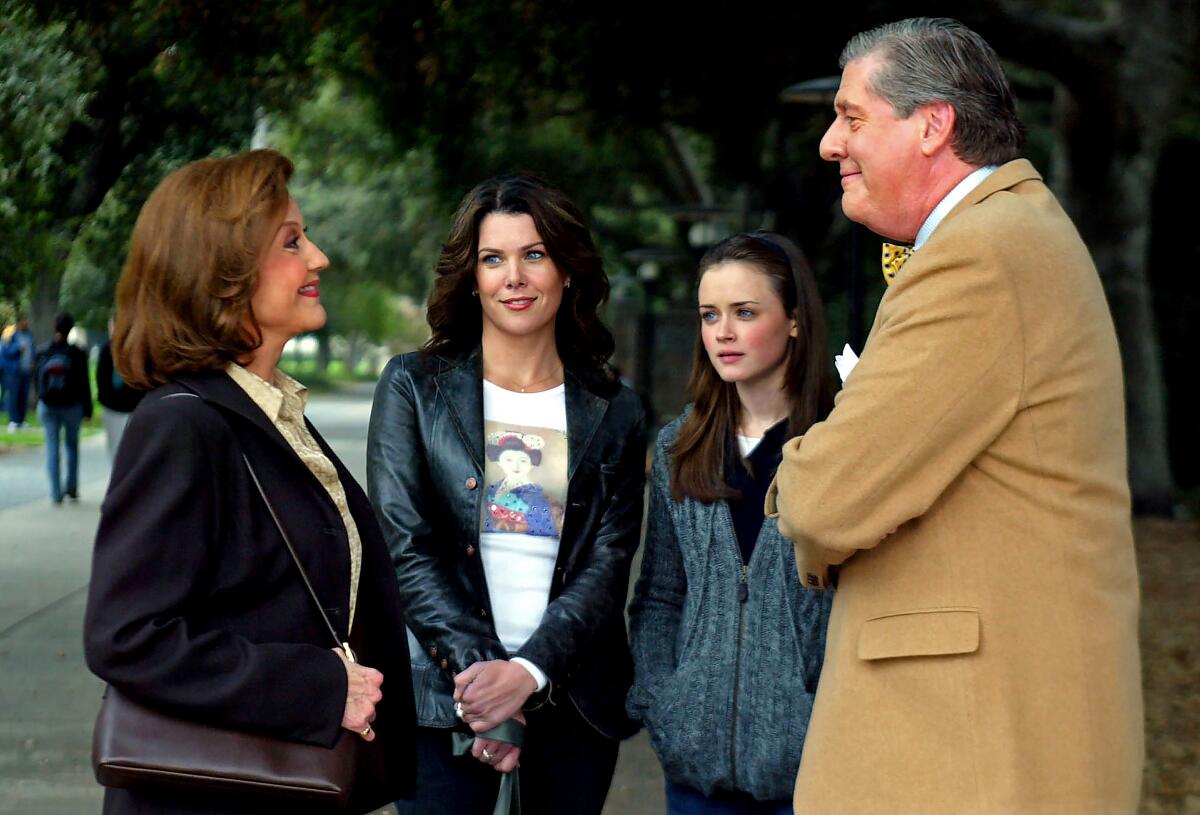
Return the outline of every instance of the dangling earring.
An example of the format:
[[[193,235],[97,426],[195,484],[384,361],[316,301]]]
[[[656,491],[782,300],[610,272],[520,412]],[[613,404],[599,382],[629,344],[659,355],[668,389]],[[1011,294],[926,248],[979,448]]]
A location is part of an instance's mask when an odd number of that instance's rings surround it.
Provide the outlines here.
[[[471,295],[472,294],[473,297],[478,297],[478,290],[474,290],[473,288]]]
[[[564,288],[569,289],[571,285],[571,283],[569,279],[564,283]]]

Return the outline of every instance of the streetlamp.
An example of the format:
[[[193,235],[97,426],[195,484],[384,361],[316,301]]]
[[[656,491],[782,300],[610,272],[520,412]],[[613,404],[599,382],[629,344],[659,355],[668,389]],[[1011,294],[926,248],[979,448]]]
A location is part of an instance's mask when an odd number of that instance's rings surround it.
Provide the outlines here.
[[[663,266],[684,259],[683,255],[672,249],[664,247],[643,247],[625,252],[622,257],[636,268],[636,275],[643,290],[643,302],[638,322],[636,364],[634,386],[642,397],[648,424],[655,424],[656,418],[653,406],[653,364],[655,357],[655,329],[652,305]]]

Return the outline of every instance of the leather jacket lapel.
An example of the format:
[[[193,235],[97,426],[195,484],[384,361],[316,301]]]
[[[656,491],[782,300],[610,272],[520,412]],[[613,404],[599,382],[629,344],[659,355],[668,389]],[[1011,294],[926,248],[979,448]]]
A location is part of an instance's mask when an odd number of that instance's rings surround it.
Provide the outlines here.
[[[567,421],[568,449],[568,483],[574,475],[590,443],[604,416],[609,404],[607,400],[590,392],[573,373],[567,371],[565,377],[565,397]]]
[[[438,373],[435,380],[439,395],[446,405],[447,412],[462,442],[475,464],[478,473],[482,475],[484,471],[482,369],[482,359],[479,347],[458,363]]]

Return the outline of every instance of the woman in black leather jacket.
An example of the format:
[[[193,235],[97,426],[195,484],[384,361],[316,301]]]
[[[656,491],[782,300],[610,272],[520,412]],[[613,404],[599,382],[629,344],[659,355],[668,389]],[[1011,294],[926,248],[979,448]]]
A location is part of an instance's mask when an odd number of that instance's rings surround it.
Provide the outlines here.
[[[633,674],[622,609],[642,515],[645,456],[644,416],[638,398],[618,381],[607,364],[614,342],[596,313],[609,292],[606,276],[582,215],[563,194],[531,176],[502,176],[479,184],[463,199],[440,257],[427,313],[433,336],[421,351],[393,358],[377,386],[368,442],[368,490],[385,531],[406,609],[418,719],[418,784],[414,803],[401,802],[402,813],[490,813],[501,776],[520,763],[523,812],[600,813],[611,780],[619,741],[637,730],[622,708]],[[490,737],[487,732],[511,720],[527,723],[522,747]]]

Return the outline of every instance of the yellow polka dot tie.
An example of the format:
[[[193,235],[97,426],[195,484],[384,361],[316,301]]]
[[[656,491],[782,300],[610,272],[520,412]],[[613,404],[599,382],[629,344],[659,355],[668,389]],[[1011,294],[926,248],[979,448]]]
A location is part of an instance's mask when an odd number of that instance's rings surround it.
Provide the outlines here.
[[[897,274],[912,253],[911,247],[883,242],[882,247],[882,271],[885,281],[889,285],[893,282]]]

